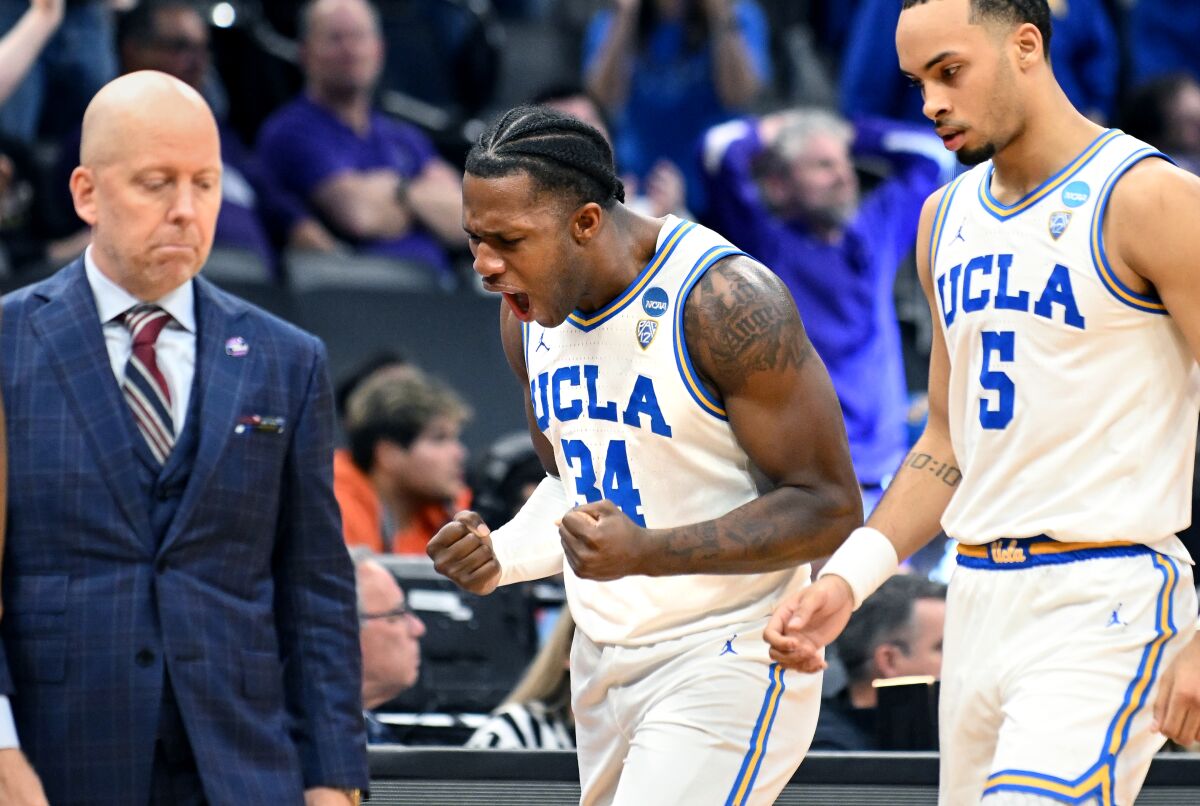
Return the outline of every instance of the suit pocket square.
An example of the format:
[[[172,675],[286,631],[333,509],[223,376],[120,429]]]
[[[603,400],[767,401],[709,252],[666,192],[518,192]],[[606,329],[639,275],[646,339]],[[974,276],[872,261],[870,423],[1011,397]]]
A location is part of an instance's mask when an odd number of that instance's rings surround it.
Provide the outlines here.
[[[286,418],[260,415],[241,416],[237,421],[234,431],[237,435],[249,432],[255,432],[267,434],[283,434],[286,426]]]

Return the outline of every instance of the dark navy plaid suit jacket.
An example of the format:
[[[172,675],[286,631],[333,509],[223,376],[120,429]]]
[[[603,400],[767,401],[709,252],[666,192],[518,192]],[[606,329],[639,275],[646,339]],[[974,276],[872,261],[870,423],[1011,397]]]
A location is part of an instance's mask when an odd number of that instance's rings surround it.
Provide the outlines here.
[[[8,539],[4,559],[0,691],[11,696],[21,743],[41,777],[51,804],[147,804],[165,662],[210,803],[300,803],[306,786],[366,787],[367,779],[354,582],[331,487],[332,412],[324,349],[319,340],[196,278],[197,317],[196,382],[200,430],[196,458],[174,519],[160,542],[151,531],[146,491],[138,485],[124,401],[111,368],[91,291],[80,259],[50,278],[5,297],[0,328],[0,374],[8,417],[9,471]],[[283,418],[283,432],[237,427],[239,419],[257,415]],[[249,351],[226,347],[241,336]]]

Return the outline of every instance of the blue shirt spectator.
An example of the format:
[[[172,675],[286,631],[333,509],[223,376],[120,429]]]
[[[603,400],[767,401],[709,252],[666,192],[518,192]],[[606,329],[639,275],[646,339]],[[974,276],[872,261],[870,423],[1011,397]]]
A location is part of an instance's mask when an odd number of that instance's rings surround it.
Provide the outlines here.
[[[1179,2],[1175,0],[1138,0],[1129,11],[1129,41],[1133,84],[1140,84],[1148,79],[1183,69],[1200,81],[1200,51],[1195,44],[1200,31],[1200,4]]]
[[[841,110],[847,117],[874,116],[925,122],[920,94],[900,72],[895,47],[895,31],[901,5],[897,0],[862,0],[849,37],[841,71]],[[1102,0],[1049,0],[1052,14],[1051,62],[1055,76],[1074,105],[1096,120],[1106,121],[1113,115],[1120,55],[1114,27]]]
[[[862,120],[855,129],[833,114],[818,110],[807,110],[727,123],[708,132],[704,144],[704,164],[714,226],[740,247],[773,269],[789,286],[814,346],[826,364],[843,408],[853,462],[868,505],[898,466],[907,449],[906,425],[907,395],[899,330],[892,293],[896,269],[913,249],[922,201],[952,173],[953,159],[932,134],[908,125]],[[860,201],[858,183],[850,158],[851,139],[857,158],[884,158],[892,168],[889,176]]]
[[[311,199],[314,192],[322,183],[344,172],[390,169],[409,181],[417,176],[436,155],[433,145],[419,130],[375,111],[370,112],[369,129],[362,137],[326,109],[304,95],[278,110],[264,124],[259,136],[257,151],[264,166],[285,190],[302,199]],[[327,220],[330,229],[353,244],[360,253],[425,262],[448,275],[450,267],[446,254],[435,238],[425,230],[414,227],[401,237],[359,240]]]
[[[642,0],[642,9],[635,2],[629,12],[600,11],[593,19],[586,33],[583,50],[583,65],[590,92],[604,103],[612,119],[615,160],[623,172],[629,172],[644,182],[660,159],[670,160],[684,173],[690,209],[701,213],[705,206],[695,155],[698,141],[706,129],[730,118],[746,107],[771,76],[767,21],[760,7],[750,0],[727,0],[726,19],[717,19],[686,7],[698,0],[682,3],[685,8],[677,18],[656,15],[655,9],[659,0]],[[707,38],[697,41],[697,31],[703,31]],[[717,73],[728,70],[724,78]]]

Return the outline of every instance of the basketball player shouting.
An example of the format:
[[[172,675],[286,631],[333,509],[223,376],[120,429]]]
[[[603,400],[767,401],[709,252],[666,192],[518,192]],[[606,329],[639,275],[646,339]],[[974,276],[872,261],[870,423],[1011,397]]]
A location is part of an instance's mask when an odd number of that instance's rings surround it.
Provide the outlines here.
[[[464,186],[464,225],[484,288],[503,294],[502,338],[510,363],[527,390],[529,426],[549,475],[515,519],[493,533],[472,513],[461,513],[432,539],[428,549],[439,570],[469,590],[485,594],[499,585],[563,572],[576,631],[571,667],[583,804],[771,803],[790,777],[812,740],[821,676],[786,674],[770,661],[761,633],[773,608],[789,590],[808,583],[807,562],[832,551],[861,519],[861,504],[836,397],[825,369],[806,338],[794,303],[779,279],[712,231],[674,217],[651,219],[626,209],[608,145],[597,130],[558,113],[527,107],[510,111],[483,135],[468,157]],[[755,483],[756,469],[772,484],[761,495]]]

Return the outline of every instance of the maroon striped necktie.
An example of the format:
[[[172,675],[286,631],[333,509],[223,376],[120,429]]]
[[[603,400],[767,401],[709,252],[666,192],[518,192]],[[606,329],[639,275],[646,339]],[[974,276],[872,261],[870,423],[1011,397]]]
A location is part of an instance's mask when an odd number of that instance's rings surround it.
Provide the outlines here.
[[[171,315],[156,305],[142,304],[129,309],[122,317],[122,322],[133,336],[132,353],[126,368],[122,391],[136,422],[152,453],[160,464],[165,462],[175,442],[175,433],[171,409],[171,398],[168,384],[157,364],[155,344],[162,330],[171,320]]]

